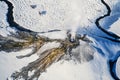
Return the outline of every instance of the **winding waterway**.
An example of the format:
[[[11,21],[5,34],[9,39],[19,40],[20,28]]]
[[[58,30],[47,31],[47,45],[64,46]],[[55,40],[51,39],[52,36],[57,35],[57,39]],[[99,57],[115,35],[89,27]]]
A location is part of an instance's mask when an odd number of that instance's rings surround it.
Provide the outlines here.
[[[8,6],[8,11],[6,15],[7,17],[7,22],[8,22],[10,27],[15,28],[20,31],[30,32],[34,32],[35,34],[35,32],[25,28],[21,26],[17,23],[14,21],[13,10],[14,7],[10,1],[6,0],[0,0],[0,1],[4,1]],[[100,22],[100,20],[108,16],[110,16],[111,10],[108,4],[103,0],[100,1],[106,6],[106,7],[108,11],[106,12],[108,13],[103,16],[100,16],[100,17],[96,19],[95,23],[98,28],[105,33],[111,37],[113,38],[109,38],[105,37],[103,37],[112,41],[120,42],[119,40],[116,40],[120,38],[120,36],[117,35],[113,33],[111,33],[106,30],[101,26],[99,22]],[[118,57],[113,61],[109,60],[111,61],[108,61],[108,62],[110,69],[109,68],[111,76],[116,80],[120,80],[117,76],[116,74],[117,73],[113,71],[115,71],[114,68],[115,70],[114,65],[116,64]],[[55,31],[53,30],[49,31],[47,32],[50,32]],[[55,30],[58,31],[60,30]]]
[[[106,30],[101,26],[99,22],[100,22],[100,20],[108,16],[110,16],[111,10],[111,9],[107,3],[103,0],[100,1],[104,4],[108,11],[107,10],[107,14],[104,15],[99,17],[99,18],[96,19],[95,23],[98,28],[111,37],[113,38],[104,37],[104,38],[109,40],[112,41],[120,43],[120,41],[118,40],[120,37],[120,36],[117,35],[113,33],[111,33]],[[118,59],[118,58],[120,55],[118,55],[114,60],[110,60],[108,61],[109,69],[111,76],[116,80],[120,80],[117,76],[116,73],[116,63]]]
[[[118,39],[120,38],[120,36],[117,35],[113,33],[111,33],[106,30],[101,26],[99,22],[100,22],[100,20],[108,16],[110,16],[111,10],[108,4],[103,0],[100,1],[104,4],[108,11],[107,10],[107,14],[104,15],[99,17],[99,18],[96,19],[95,23],[99,29],[103,31],[105,33],[113,38]]]

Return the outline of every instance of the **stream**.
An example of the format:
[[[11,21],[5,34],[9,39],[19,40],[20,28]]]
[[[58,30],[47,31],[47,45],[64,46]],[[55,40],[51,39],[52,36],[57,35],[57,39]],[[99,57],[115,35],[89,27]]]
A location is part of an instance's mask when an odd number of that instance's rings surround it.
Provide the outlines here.
[[[4,1],[7,5],[8,7],[8,11],[6,15],[7,17],[7,22],[8,22],[10,27],[15,28],[19,31],[22,31],[30,33],[32,32],[33,33],[37,33],[33,31],[25,28],[21,26],[17,23],[14,21],[13,10],[14,7],[12,3],[8,0],[0,0],[0,1]],[[99,18],[96,19],[95,23],[98,29],[99,29],[112,38],[105,37],[103,38],[110,40],[111,41],[118,42],[119,44],[120,41],[117,39],[120,39],[120,36],[117,35],[108,31],[101,26],[99,22],[100,22],[100,20],[106,17],[110,16],[111,10],[111,9],[107,3],[103,0],[100,1],[104,4],[108,11],[107,10],[107,14],[103,14],[105,15],[99,17]],[[110,73],[112,77],[116,80],[120,80],[117,76],[116,73],[115,69],[117,68],[113,67],[116,65],[117,59],[119,58],[119,54],[117,57],[117,58],[112,61],[113,60],[109,60],[108,63],[110,69],[109,70]],[[48,32],[52,32],[55,30],[50,30],[52,31],[48,31]],[[57,30],[55,31],[59,31],[61,30]]]

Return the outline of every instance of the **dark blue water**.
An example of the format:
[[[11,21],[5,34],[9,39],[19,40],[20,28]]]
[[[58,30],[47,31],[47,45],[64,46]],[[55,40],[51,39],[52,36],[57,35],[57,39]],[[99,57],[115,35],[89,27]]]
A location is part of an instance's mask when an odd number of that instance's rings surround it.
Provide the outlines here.
[[[110,16],[111,10],[108,4],[103,0],[101,0],[101,1],[106,7],[108,11],[107,14],[103,15],[105,16],[99,16],[101,17],[97,18],[95,23],[98,28],[99,29],[106,34],[111,37],[111,38],[99,36],[99,37],[103,38],[107,40],[111,40],[109,41],[120,43],[120,41],[118,40],[120,37],[117,35],[111,32],[109,32],[100,25],[100,20],[105,18],[106,17]],[[17,23],[14,21],[13,13],[13,9],[14,7],[10,1],[6,0],[0,0],[0,1],[4,1],[8,6],[8,11],[6,15],[7,17],[7,22],[8,22],[10,27],[15,28],[19,31],[31,32],[35,32],[34,31],[27,29],[21,26]],[[116,65],[117,60],[120,55],[120,51],[119,54],[118,52],[115,58],[111,60],[111,59],[108,60],[109,70],[112,77],[116,80],[120,80],[117,76],[116,73],[115,69],[117,68],[115,67]],[[110,21],[112,22],[108,24],[107,26],[110,26],[111,25],[114,20],[115,22],[118,18],[114,16],[110,18],[114,19],[113,20],[113,21]],[[105,54],[102,50],[96,47],[96,51],[97,49],[100,54],[104,56]],[[43,13],[42,11],[42,14],[46,14],[45,10]],[[50,30],[52,31],[48,31],[48,32],[52,32],[55,30]],[[110,53],[109,49],[108,50]],[[59,31],[58,29],[57,31]]]
[[[101,26],[99,22],[100,22],[100,20],[105,18],[106,17],[110,16],[111,12],[111,9],[107,3],[103,0],[100,1],[104,4],[108,11],[107,10],[107,14],[104,15],[99,17],[99,18],[96,19],[95,23],[98,28],[109,36],[113,38],[105,37],[100,36],[102,37],[102,38],[110,40],[110,41],[120,43],[120,41],[117,39],[120,39],[120,36],[117,35],[113,33],[108,31]],[[120,53],[117,53],[117,58],[116,56],[115,58],[111,60],[112,59],[108,59],[109,70],[112,77],[116,80],[120,80],[117,76],[116,73],[115,69],[116,71],[116,65],[117,59],[118,59],[120,55],[118,55]],[[112,18],[110,22],[106,21],[105,26],[109,26],[114,22],[118,20],[118,14],[115,18],[115,16],[111,17]],[[105,54],[101,49],[96,47],[96,48],[98,51],[99,53],[100,51],[101,55],[103,55],[104,57]],[[109,47],[104,46],[104,47],[108,52],[111,56],[113,53],[111,53]]]
[[[108,4],[104,2],[106,1],[102,0],[100,1],[104,4],[108,11],[107,14],[103,15],[105,16],[100,16],[100,17],[96,19],[95,23],[100,30],[101,30],[108,35],[116,39],[120,39],[120,36],[117,35],[113,33],[109,32],[100,25],[99,21],[104,18],[110,16],[111,10]]]

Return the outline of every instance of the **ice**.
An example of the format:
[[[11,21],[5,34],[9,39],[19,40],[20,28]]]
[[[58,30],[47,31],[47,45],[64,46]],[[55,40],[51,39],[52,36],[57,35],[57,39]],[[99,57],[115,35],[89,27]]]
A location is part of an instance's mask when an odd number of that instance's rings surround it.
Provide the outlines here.
[[[93,1],[87,0],[84,1],[80,0],[34,0],[36,1],[28,0],[27,1],[21,0],[9,0],[13,3],[14,7],[14,17],[16,22],[22,26],[23,26],[28,29],[39,32],[44,31],[52,30],[56,29],[65,30],[72,30],[77,31],[75,30],[79,27],[87,27],[91,25],[100,14],[104,14],[104,13],[106,9],[99,0],[91,0]],[[39,12],[43,12],[41,11],[46,11],[46,14],[44,15],[39,15]],[[31,8],[30,5],[36,5],[36,8]]]
[[[80,34],[85,31],[83,31],[82,27],[83,28],[87,31],[87,35],[91,35],[89,37],[92,41],[91,45],[93,46],[95,51],[93,60],[86,62],[80,63],[76,63],[72,60],[68,61],[64,60],[54,63],[48,68],[47,68],[46,72],[42,73],[40,77],[39,76],[39,80],[113,80],[113,79],[110,74],[108,65],[107,61],[111,59],[114,60],[118,57],[120,49],[120,43],[111,41],[102,37],[101,36],[102,36],[106,37],[107,36],[101,32],[103,31],[98,30],[94,22],[98,17],[105,14],[107,10],[105,6],[102,4],[100,0],[8,0],[13,4],[14,8],[13,13],[15,20],[15,22],[19,24],[25,28],[30,29],[37,32],[46,32],[48,33],[40,33],[39,35],[45,36],[50,38],[53,39],[61,39],[65,40],[67,35],[67,30],[79,31],[76,33]],[[30,57],[25,58],[21,59],[17,59],[16,56],[23,55],[29,53],[33,49],[27,49],[17,52],[13,52],[9,53],[5,52],[0,52],[0,80],[6,80],[6,78],[10,76],[14,71],[19,70],[23,67],[27,65],[29,63],[37,59],[38,58],[38,54],[33,55]],[[108,30],[116,34],[120,35],[120,29],[119,24],[120,26],[120,22],[119,15],[120,17],[119,11],[120,13],[119,4],[119,0],[105,0],[110,6],[112,10],[112,15],[104,19],[100,22],[103,27]],[[9,27],[9,25],[6,20],[6,15],[8,7],[7,6],[3,1],[1,2],[0,0],[0,35],[7,37],[10,33],[8,32],[14,32],[15,34],[16,30],[14,29]],[[41,51],[55,47],[56,47],[60,44],[57,43],[48,43],[43,46]],[[118,58],[116,69],[116,72],[120,79],[120,58]],[[54,30],[55,29],[59,29],[62,31],[51,32],[47,32],[50,30]],[[43,12],[42,16],[39,12]],[[9,80],[13,80],[10,77]],[[82,51],[85,52],[90,52],[88,51]],[[83,53],[81,52],[79,51],[79,53]],[[31,74],[33,74],[32,71]],[[33,5],[32,7],[30,6]]]

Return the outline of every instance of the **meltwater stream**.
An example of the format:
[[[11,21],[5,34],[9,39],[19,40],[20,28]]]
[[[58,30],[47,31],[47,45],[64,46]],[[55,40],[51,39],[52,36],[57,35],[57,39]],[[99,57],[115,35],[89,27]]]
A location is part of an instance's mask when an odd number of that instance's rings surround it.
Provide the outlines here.
[[[100,20],[108,16],[110,16],[111,10],[108,4],[103,0],[100,1],[106,6],[106,7],[108,11],[107,14],[104,15],[99,17],[99,18],[96,19],[95,23],[99,29],[103,31],[105,33],[113,38],[118,39],[120,38],[120,36],[117,35],[113,33],[111,33],[104,29],[99,23]]]
[[[116,72],[116,64],[118,59],[120,55],[120,53],[118,50],[115,54],[114,51],[113,50],[114,50],[113,48],[112,51],[109,50],[111,49],[108,45],[110,44],[111,46],[116,44],[118,44],[116,45],[120,47],[120,39],[119,41],[120,37],[120,36],[117,35],[113,33],[109,32],[102,27],[99,22],[100,20],[108,16],[110,16],[111,10],[111,9],[107,3],[103,0],[100,1],[104,4],[108,11],[106,12],[108,13],[104,15],[99,17],[99,18],[96,19],[95,23],[98,28],[109,36],[113,38],[103,37],[101,37],[109,40],[108,41],[107,43],[106,41],[105,39],[105,42],[104,41],[104,39],[102,42],[102,38],[100,42],[100,43],[98,41],[98,45],[99,43],[101,46],[101,43],[103,47],[104,45],[104,49],[106,49],[107,51],[106,52],[102,51],[103,49],[101,49],[96,46],[96,49],[101,52],[99,53],[103,53],[101,54],[104,55],[108,53],[110,55],[106,56],[108,57],[108,65],[111,76],[116,80],[120,80],[117,75]],[[104,43],[105,43],[106,43],[106,44],[103,44]]]
[[[106,40],[105,41],[103,40],[99,37],[95,38],[97,43],[99,44],[97,45],[102,45],[104,49],[105,50],[101,49],[101,47],[95,46],[99,53],[99,50],[103,50],[104,51],[102,51],[105,56],[106,52],[103,52],[106,50],[109,54],[113,56],[111,59],[111,56],[108,60],[108,63],[109,71],[112,77],[116,80],[120,80],[116,74],[116,67],[115,66],[118,59],[120,55],[120,53],[118,50],[117,53],[114,54],[114,51],[109,51],[111,48],[107,45],[106,44],[116,45],[117,43],[117,46],[120,46],[120,41],[118,40],[120,37],[117,35],[113,33],[111,33],[106,30],[100,25],[99,21],[104,18],[108,16],[110,16],[111,10],[108,4],[103,0],[100,1],[106,6],[106,7],[108,11],[107,14],[103,15],[105,16],[100,16],[100,17],[96,19],[95,23],[99,29],[105,33],[112,38],[104,37]],[[6,15],[7,17],[7,22],[8,22],[10,27],[15,28],[20,31],[31,32],[37,33],[33,31],[32,31],[21,26],[17,23],[14,21],[13,10],[14,6],[12,4],[9,0],[0,0],[0,1],[4,1],[8,6],[8,11]],[[103,42],[107,44],[100,43]],[[51,30],[51,32],[53,31],[55,30]],[[58,30],[57,30],[55,31],[60,31]],[[50,32],[49,30],[48,32]],[[108,39],[108,43],[107,41]],[[97,40],[98,39],[100,40]]]

